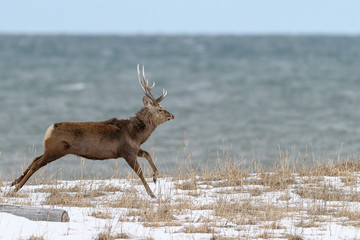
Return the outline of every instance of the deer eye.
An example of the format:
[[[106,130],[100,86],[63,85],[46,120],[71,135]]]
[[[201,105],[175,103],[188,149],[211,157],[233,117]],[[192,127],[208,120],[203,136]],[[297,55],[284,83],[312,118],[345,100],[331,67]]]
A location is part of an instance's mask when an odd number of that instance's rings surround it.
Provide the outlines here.
[[[159,109],[159,111],[158,109],[159,113],[162,113],[163,109]]]

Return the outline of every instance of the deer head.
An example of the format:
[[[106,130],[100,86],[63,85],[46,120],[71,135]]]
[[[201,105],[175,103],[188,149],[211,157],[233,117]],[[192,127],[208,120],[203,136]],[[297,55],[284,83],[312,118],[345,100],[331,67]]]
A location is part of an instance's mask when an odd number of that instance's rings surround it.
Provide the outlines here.
[[[145,95],[142,100],[143,100],[144,107],[147,111],[148,115],[147,117],[149,118],[158,125],[159,125],[167,121],[174,119],[174,115],[170,113],[161,106],[160,103],[165,97],[167,94],[167,92],[164,88],[162,95],[156,99],[151,92],[155,85],[155,81],[151,87],[150,87],[145,75],[144,66],[142,68],[142,76],[141,76],[139,68],[139,64],[138,63],[137,68],[139,82],[143,90]]]

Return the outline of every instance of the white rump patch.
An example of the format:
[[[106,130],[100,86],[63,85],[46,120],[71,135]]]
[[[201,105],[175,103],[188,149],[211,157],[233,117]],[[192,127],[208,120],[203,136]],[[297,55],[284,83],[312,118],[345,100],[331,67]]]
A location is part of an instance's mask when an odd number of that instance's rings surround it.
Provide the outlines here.
[[[52,132],[54,128],[54,124],[50,126],[49,126],[47,130],[44,138],[43,143],[45,146],[45,141],[50,137]]]

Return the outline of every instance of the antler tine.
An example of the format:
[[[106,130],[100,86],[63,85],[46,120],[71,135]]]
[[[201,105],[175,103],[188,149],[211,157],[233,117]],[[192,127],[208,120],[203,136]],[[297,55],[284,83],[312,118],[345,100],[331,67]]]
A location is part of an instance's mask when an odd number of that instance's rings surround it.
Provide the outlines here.
[[[146,88],[144,87],[146,87],[142,81],[141,78],[141,76],[139,68],[139,63],[137,66],[138,79],[141,86],[144,92],[146,93]]]
[[[163,88],[163,93],[162,94],[156,101],[159,103],[166,97],[167,93],[168,92],[164,89]]]
[[[146,96],[154,103],[156,103],[156,100],[154,96],[152,95],[151,90],[155,85],[155,82],[150,88],[147,80],[145,75],[144,66],[142,68],[142,79],[141,77],[139,68],[139,64],[138,63],[137,68],[138,76],[140,84],[143,89]]]
[[[151,90],[153,87],[154,89],[155,83],[154,81],[153,84],[151,87],[148,87],[148,80],[146,78],[144,68],[144,64],[142,68],[143,79],[146,84],[146,87]]]

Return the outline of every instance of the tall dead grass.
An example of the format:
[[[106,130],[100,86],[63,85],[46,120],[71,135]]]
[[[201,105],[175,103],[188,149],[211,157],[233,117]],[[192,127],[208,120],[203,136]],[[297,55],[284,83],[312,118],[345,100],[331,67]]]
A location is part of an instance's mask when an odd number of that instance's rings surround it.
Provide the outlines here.
[[[128,239],[131,237],[127,234],[122,232],[120,233],[114,232],[111,227],[108,227],[108,229],[101,232],[96,236],[93,238],[96,240],[107,240],[124,239]]]
[[[197,233],[205,233],[212,234],[213,239],[236,239],[221,235],[223,229],[230,225],[235,225],[239,232],[247,226],[259,225],[261,230],[256,236],[264,238],[276,237],[272,232],[286,228],[278,223],[283,219],[295,219],[301,212],[301,219],[293,225],[299,228],[321,227],[320,219],[324,216],[342,219],[344,225],[360,226],[360,217],[359,213],[351,211],[345,203],[355,203],[360,202],[360,195],[357,190],[360,167],[359,157],[355,158],[350,158],[339,153],[335,159],[324,160],[307,153],[303,155],[294,151],[283,150],[279,147],[274,156],[274,165],[271,169],[261,165],[259,159],[252,159],[248,164],[245,159],[240,160],[229,153],[222,153],[213,166],[200,170],[192,165],[185,163],[192,160],[192,152],[187,148],[179,154],[184,158],[184,163],[172,177],[173,189],[156,200],[144,197],[142,193],[143,189],[135,174],[131,173],[127,179],[133,184],[129,187],[91,184],[93,180],[80,179],[83,184],[68,187],[64,186],[59,179],[44,180],[40,178],[33,181],[47,185],[32,192],[47,194],[42,204],[51,205],[86,207],[97,208],[89,215],[101,219],[107,219],[113,217],[107,210],[114,208],[118,211],[127,210],[118,221],[133,221],[140,222],[147,228],[170,226],[177,226],[180,232],[188,234]],[[104,230],[97,235],[95,239],[113,239],[119,236],[109,230]],[[327,183],[325,177],[338,177],[344,188]],[[19,196],[4,195],[0,201],[8,201],[13,197]],[[294,198],[301,198],[300,206],[293,206]],[[285,235],[289,239],[303,239],[297,235]],[[201,215],[203,218],[184,218],[184,215],[194,216]],[[335,202],[342,202],[343,206],[331,205]]]

